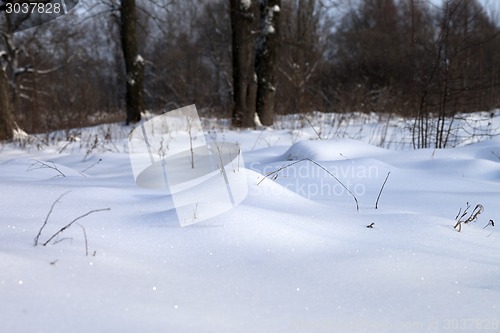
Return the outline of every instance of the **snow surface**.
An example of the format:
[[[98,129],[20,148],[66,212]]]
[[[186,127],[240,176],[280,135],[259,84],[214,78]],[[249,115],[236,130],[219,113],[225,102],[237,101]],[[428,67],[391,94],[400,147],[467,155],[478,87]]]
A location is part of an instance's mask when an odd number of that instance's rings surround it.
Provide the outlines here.
[[[136,187],[127,152],[127,136],[131,128],[115,124],[76,131],[65,140],[33,141],[0,145],[0,332],[441,332],[445,331],[500,332],[500,238],[495,226],[487,225],[489,220],[499,221],[500,165],[500,138],[451,149],[386,150],[359,140],[339,139],[318,140],[315,132],[282,130],[240,131],[205,127],[209,139],[239,143],[249,172],[249,196],[240,206],[215,218],[180,229],[171,198],[160,192]],[[460,233],[453,229],[457,212],[467,204],[482,204],[486,208],[475,223],[464,225]],[[324,167],[355,194],[361,207],[356,213],[355,201],[339,183],[315,164],[307,161],[299,162],[263,180],[265,174],[308,157]],[[112,210],[93,213],[79,220],[44,247],[40,244],[74,219],[90,211],[104,208]],[[36,247],[32,244],[56,198],[69,191],[54,207]],[[379,209],[373,208],[387,172],[391,172],[379,202]],[[88,244],[88,257],[86,253],[84,230]]]

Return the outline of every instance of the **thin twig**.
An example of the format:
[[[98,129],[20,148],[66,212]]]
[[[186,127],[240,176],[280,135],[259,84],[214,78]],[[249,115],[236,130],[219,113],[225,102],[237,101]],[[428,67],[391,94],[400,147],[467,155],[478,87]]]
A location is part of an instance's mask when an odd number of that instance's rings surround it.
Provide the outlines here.
[[[84,227],[79,223],[77,223],[81,228],[83,232],[84,236],[85,246],[86,254],[84,255],[88,256],[88,241],[86,231]]]
[[[376,202],[375,209],[378,209],[378,203],[383,190],[388,179],[390,174],[390,173],[389,171],[383,183],[377,198]]]
[[[491,219],[490,219],[487,225],[484,227],[482,228],[484,229],[489,226],[492,225],[490,226],[494,226],[494,221]]]
[[[62,177],[66,177],[66,175],[57,168],[54,162],[48,161],[53,164],[51,165],[50,165],[44,162],[37,160],[33,160],[35,161],[27,170],[27,171],[31,171],[33,170],[47,168],[57,171]],[[41,166],[36,166],[39,164]],[[56,177],[59,176],[58,174]]]
[[[351,160],[351,159],[347,157],[341,153],[340,152],[340,156],[346,159],[347,160]]]
[[[69,240],[72,245],[73,239],[72,237],[65,237],[60,239],[55,240],[53,244],[54,244],[54,245],[62,242],[66,240]]]
[[[321,133],[318,133],[306,115],[303,115],[304,119],[308,122],[310,126],[313,130],[320,140],[324,140],[323,139],[320,134]]]
[[[40,229],[34,240],[34,246],[37,246],[39,238],[44,228],[48,222],[48,220],[53,210],[55,205],[60,202],[61,199],[67,194],[71,192],[72,191],[67,191],[61,195],[53,202],[49,211],[45,219],[43,224]]]
[[[456,221],[458,219],[461,213],[462,208],[460,206],[459,211],[456,216],[455,219]]]
[[[97,134],[96,134],[94,138],[94,142],[93,142],[91,147],[89,148],[88,149],[83,159],[84,163],[86,161],[88,156],[91,154],[94,149],[96,149],[99,143],[99,138]]]
[[[72,221],[62,228],[48,239],[43,245],[44,246],[45,246],[53,239],[58,235],[68,228],[77,221],[93,213],[103,211],[108,211],[112,209],[110,208],[106,208],[102,209],[92,210],[76,218]]]
[[[358,213],[359,211],[359,204],[358,200],[354,194],[334,175],[324,167],[318,163],[308,158],[304,158],[304,159],[299,160],[283,166],[276,170],[265,175],[263,179],[259,181],[257,185],[259,185],[267,178],[273,175],[272,179],[276,179],[280,171],[285,169],[296,164],[306,161],[308,161],[314,164],[320,168],[337,181],[353,198],[356,204],[356,209]]]
[[[192,125],[191,120],[188,115],[187,117],[188,131],[188,132],[190,143],[191,162],[191,168],[193,169],[195,168],[194,161],[194,155],[193,144],[192,129]]]
[[[82,174],[82,175],[87,171],[97,165],[102,161],[102,158],[99,159],[99,160],[88,167],[81,171],[80,170],[80,174]]]

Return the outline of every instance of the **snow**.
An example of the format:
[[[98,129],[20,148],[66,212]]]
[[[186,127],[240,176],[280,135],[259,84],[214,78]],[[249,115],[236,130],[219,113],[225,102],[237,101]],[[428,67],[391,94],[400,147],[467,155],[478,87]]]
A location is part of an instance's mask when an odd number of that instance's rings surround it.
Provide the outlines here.
[[[13,131],[13,136],[14,140],[20,141],[24,141],[29,139],[29,135],[23,130],[16,126],[16,127]]]
[[[162,192],[136,187],[128,156],[127,137],[132,128],[114,124],[78,130],[79,135],[50,134],[22,143],[0,144],[0,296],[0,332],[384,332],[499,331],[500,305],[500,244],[497,226],[487,226],[489,219],[499,220],[500,166],[500,137],[449,149],[391,150],[369,144],[372,134],[352,139],[358,131],[355,123],[347,136],[328,134],[311,116],[315,131],[308,126],[294,130],[293,116],[269,129],[236,131],[214,126],[206,138],[240,144],[248,172],[248,196],[238,207],[218,216],[185,228],[179,227],[171,197]],[[476,222],[463,226],[460,233],[453,229],[458,210],[468,203],[486,207]],[[111,208],[85,216],[62,233],[55,244],[33,246],[34,239],[54,203],[54,208],[40,237],[41,243],[74,219],[93,210]],[[361,207],[358,213],[352,197],[327,173],[304,157],[313,160],[332,173],[357,196]],[[374,206],[387,172],[391,172],[376,210]],[[294,162],[274,177],[264,175]],[[319,140],[315,132],[321,130],[325,140]],[[91,144],[97,135],[100,139],[97,146]],[[112,133],[112,139],[104,139],[104,133]],[[58,138],[42,143],[44,137]],[[56,203],[55,199],[70,191]]]
[[[135,65],[136,64],[138,63],[140,64],[144,64],[145,61],[143,57],[139,54],[138,54],[134,60]]]
[[[271,34],[275,33],[275,29],[273,25],[268,25],[267,24],[265,33],[267,34]]]
[[[246,10],[248,10],[250,8],[251,4],[251,0],[241,0],[240,4],[241,8],[241,9]]]
[[[276,30],[274,26],[273,25],[273,19],[274,13],[278,13],[280,12],[280,8],[277,4],[272,7],[267,9],[266,16],[264,22],[264,27],[263,29],[265,34],[274,34]]]

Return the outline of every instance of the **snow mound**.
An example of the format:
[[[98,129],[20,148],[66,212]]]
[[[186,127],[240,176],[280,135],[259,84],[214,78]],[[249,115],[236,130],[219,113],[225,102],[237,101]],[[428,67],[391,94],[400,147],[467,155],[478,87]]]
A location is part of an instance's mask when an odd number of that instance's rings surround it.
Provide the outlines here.
[[[438,174],[444,174],[448,176],[453,176],[457,177],[470,178],[487,181],[500,181],[500,167],[499,163],[480,159],[468,159],[446,158],[441,158],[441,159],[422,161],[417,163],[413,163],[412,167],[415,169],[424,170]]]
[[[295,212],[300,212],[306,209],[311,209],[319,206],[317,203],[302,196],[293,191],[288,187],[281,185],[270,178],[251,170],[247,170],[248,176],[248,183],[249,187],[248,198],[243,202],[247,205],[256,206],[263,208],[271,209],[280,211]]]
[[[0,164],[0,173],[10,180],[27,181],[40,180],[44,180],[63,177],[85,177],[82,173],[76,170],[54,162],[36,159],[11,159]]]
[[[332,161],[358,158],[363,157],[365,158],[389,153],[387,150],[370,145],[359,141],[348,139],[343,139],[339,140],[302,141],[295,144],[283,155],[282,160],[293,160],[310,159],[316,161]]]
[[[294,142],[310,135],[296,136],[288,131],[228,131],[213,134],[213,140],[239,143],[245,155],[249,188],[247,198],[235,208],[211,219],[185,228],[178,227],[173,199],[166,192],[137,188],[126,149],[98,149],[89,157],[86,148],[68,147],[63,150],[53,143],[42,150],[21,151],[12,144],[0,145],[0,260],[3,269],[0,275],[0,332],[190,332],[441,332],[465,318],[468,331],[481,332],[488,325],[494,331],[498,330],[498,310],[500,306],[500,246],[498,228],[500,180],[500,152],[500,139],[453,149],[426,149],[402,152],[385,150],[354,140],[331,140]],[[484,205],[484,211],[475,222],[465,225],[460,233],[453,229],[456,213],[468,203]],[[45,246],[40,245],[78,216],[84,216]],[[37,160],[59,169],[66,177],[49,167],[27,171]],[[95,129],[82,129],[81,137],[95,137]],[[112,143],[118,147],[127,146],[126,135]],[[359,199],[359,212],[348,190]],[[208,199],[214,191],[199,189]],[[41,243],[33,247],[38,232]]]

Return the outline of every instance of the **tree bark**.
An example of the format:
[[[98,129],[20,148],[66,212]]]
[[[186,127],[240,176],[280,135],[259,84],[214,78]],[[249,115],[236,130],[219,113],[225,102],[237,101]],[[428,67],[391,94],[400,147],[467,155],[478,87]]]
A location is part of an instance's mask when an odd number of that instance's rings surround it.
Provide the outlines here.
[[[256,97],[257,83],[255,69],[255,47],[254,28],[256,20],[256,8],[255,1],[247,0],[230,0],[231,8],[232,50],[234,102],[233,117],[233,126],[240,127],[253,127],[256,108]]]
[[[136,36],[136,28],[137,20],[135,0],[122,0],[120,6],[120,19],[121,25],[120,29],[122,49],[126,68],[126,96],[127,124],[138,122],[141,118],[141,114],[144,110],[144,60],[138,52]]]
[[[13,133],[14,124],[12,115],[13,111],[10,94],[10,90],[8,84],[4,71],[0,67],[0,140],[7,140],[12,139]]]
[[[260,120],[263,125],[269,126],[273,124],[275,103],[276,79],[276,59],[279,40],[279,16],[281,8],[281,0],[262,0],[260,5],[261,15],[261,36],[259,39],[256,56],[256,69],[258,81],[256,101],[256,110]]]
[[[5,72],[3,64],[6,60],[0,58],[0,140],[8,140],[12,139],[13,135],[14,122],[13,118],[14,110],[14,106],[9,85],[7,76]],[[7,50],[6,39],[7,33],[9,28],[7,22],[3,22],[2,14],[0,11],[0,39],[0,50],[5,56]],[[6,16],[4,20],[7,20]]]

